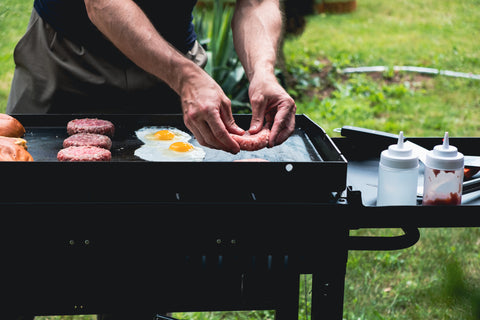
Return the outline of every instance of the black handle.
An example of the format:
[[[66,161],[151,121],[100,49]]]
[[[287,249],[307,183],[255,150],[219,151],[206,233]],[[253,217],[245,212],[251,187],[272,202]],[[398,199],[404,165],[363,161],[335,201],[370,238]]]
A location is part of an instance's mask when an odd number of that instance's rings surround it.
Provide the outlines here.
[[[380,152],[388,148],[389,146],[398,142],[398,135],[390,133],[358,127],[350,126],[343,126],[340,130],[341,135],[347,139],[348,139],[348,149],[342,149],[342,153],[346,153],[347,159],[351,160],[356,159],[361,159],[380,156]]]
[[[400,236],[386,237],[378,236],[380,237],[360,236],[348,236],[348,250],[368,250],[375,251],[398,250],[407,248],[417,243],[420,238],[420,233],[417,227],[402,227],[404,234]]]
[[[350,126],[343,126],[340,132],[342,136],[353,139],[361,139],[368,143],[372,141],[376,141],[378,140],[390,143],[391,144],[397,143],[398,139],[398,135],[381,131],[364,128],[360,127]]]

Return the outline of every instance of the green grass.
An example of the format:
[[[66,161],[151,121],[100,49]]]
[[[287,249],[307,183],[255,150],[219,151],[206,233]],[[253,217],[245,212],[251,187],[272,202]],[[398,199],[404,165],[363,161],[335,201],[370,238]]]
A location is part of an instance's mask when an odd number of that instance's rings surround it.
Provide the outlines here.
[[[393,132],[404,130],[406,135],[439,136],[446,130],[457,136],[480,136],[480,80],[455,79],[442,76],[432,77],[421,77],[405,74],[394,83],[384,84],[383,80],[364,75],[339,76],[335,71],[346,66],[401,65],[421,66],[480,74],[480,43],[477,39],[480,29],[479,1],[449,1],[421,0],[386,1],[358,0],[358,8],[354,13],[343,15],[315,15],[309,18],[307,28],[303,35],[286,42],[285,51],[288,67],[301,83],[290,89],[296,100],[299,112],[307,114],[333,136],[332,129],[344,125],[358,125]],[[334,92],[323,100],[319,99],[319,93],[328,86],[336,88]],[[319,77],[326,64],[332,67],[327,77]],[[348,91],[346,85],[355,85],[360,82],[360,90]]]
[[[463,304],[459,301],[455,301],[445,279],[449,277],[452,265],[458,265],[460,272],[478,293],[480,274],[478,267],[480,256],[479,246],[480,242],[480,229],[476,228],[467,229],[459,228],[450,229],[421,229],[421,240],[414,246],[406,250],[382,252],[350,252],[347,267],[344,315],[346,319],[474,319],[471,315],[473,304]],[[380,232],[364,231],[360,234],[377,234]],[[393,230],[387,230],[382,233],[392,234]]]
[[[11,82],[13,75],[14,66],[13,57],[13,48],[20,38],[24,33],[26,29],[32,8],[33,1],[29,1],[23,0],[19,1],[13,0],[2,0],[0,3],[0,112],[5,112]]]
[[[346,66],[393,65],[424,66],[480,74],[480,43],[477,38],[480,33],[480,0],[458,1],[408,0],[389,1],[358,0],[358,9],[354,13],[343,15],[316,15],[309,17],[306,32],[300,37],[286,41],[285,51],[288,67],[298,80],[297,85],[288,89],[296,98],[299,112],[308,115],[333,135],[332,129],[344,125],[355,125],[394,132],[404,130],[407,135],[429,135],[442,136],[445,129],[455,136],[480,136],[480,81],[441,77],[426,77],[409,74],[395,75],[391,73],[373,77],[364,74],[345,76],[340,75],[335,71]],[[350,252],[347,267],[345,290],[344,319],[466,319],[471,318],[472,302],[452,286],[448,279],[462,278],[469,296],[478,297],[480,274],[480,228],[422,229],[420,242],[408,250],[384,252]],[[12,53],[15,44],[25,31],[31,11],[32,0],[1,0],[0,5],[0,112],[4,112],[14,67]],[[273,312],[257,312],[187,313],[175,314],[182,319],[202,320],[249,319],[273,319]],[[36,320],[94,320],[94,316],[56,317],[47,316]],[[358,230],[354,234],[396,234],[398,230]],[[304,291],[309,295],[310,280],[307,276],[307,289],[302,286],[300,298],[303,309]]]
[[[291,53],[304,48],[309,57],[323,56],[337,58],[348,57],[352,65],[373,65],[382,64],[419,65],[434,67],[457,68],[465,69],[469,71],[480,73],[480,67],[477,54],[480,44],[475,39],[475,33],[480,32],[478,5],[479,1],[443,1],[427,0],[421,1],[401,0],[393,2],[366,0],[358,0],[358,8],[354,13],[343,15],[314,15],[309,20],[307,29],[301,37],[291,41],[288,46]]]

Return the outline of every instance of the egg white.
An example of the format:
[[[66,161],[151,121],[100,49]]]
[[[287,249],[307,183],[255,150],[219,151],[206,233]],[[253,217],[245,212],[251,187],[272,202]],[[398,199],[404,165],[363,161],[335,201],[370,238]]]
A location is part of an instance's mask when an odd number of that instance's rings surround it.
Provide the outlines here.
[[[180,152],[174,151],[166,147],[161,146],[152,144],[144,144],[139,148],[135,150],[134,155],[144,160],[151,161],[191,161],[202,161],[204,158],[206,153],[203,149],[195,146],[190,150],[186,152]]]
[[[172,143],[181,141],[186,142],[191,139],[191,136],[187,133],[183,131],[173,127],[143,127],[135,132],[136,136],[140,140],[145,144],[153,144],[165,146],[167,149]],[[171,140],[160,140],[152,139],[152,137],[156,132],[162,130],[167,130],[173,133],[176,136]]]

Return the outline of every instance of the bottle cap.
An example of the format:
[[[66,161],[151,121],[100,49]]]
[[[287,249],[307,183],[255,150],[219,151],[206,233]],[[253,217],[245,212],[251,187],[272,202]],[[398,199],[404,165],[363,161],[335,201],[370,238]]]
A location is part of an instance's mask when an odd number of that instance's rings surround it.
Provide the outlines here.
[[[416,168],[418,165],[418,157],[413,154],[412,148],[404,144],[403,131],[400,131],[397,144],[389,146],[387,150],[382,151],[380,158],[380,163],[385,166],[396,169],[405,169]]]
[[[449,137],[448,132],[445,132],[443,143],[444,144],[435,146],[433,150],[429,151],[426,156],[426,165],[431,168],[442,170],[453,170],[461,168],[464,166],[464,157],[462,153],[458,152],[457,148],[449,144]]]

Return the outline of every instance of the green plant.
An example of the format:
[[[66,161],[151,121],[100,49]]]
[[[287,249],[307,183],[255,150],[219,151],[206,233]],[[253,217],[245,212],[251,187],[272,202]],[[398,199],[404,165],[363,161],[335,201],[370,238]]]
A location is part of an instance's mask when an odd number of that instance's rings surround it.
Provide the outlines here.
[[[206,49],[208,57],[208,62],[205,69],[217,82],[232,102],[232,108],[235,113],[251,110],[248,101],[248,82],[244,70],[234,49],[232,31],[230,27],[234,9],[230,6],[225,6],[222,0],[214,0],[212,11],[206,10],[196,10],[194,23],[200,42]]]

